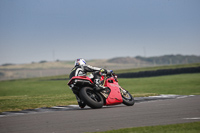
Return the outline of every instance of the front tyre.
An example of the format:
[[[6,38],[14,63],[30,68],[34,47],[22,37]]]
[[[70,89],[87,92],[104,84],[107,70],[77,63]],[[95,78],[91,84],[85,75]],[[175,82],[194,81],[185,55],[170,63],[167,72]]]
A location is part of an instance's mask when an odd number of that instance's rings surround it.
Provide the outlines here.
[[[103,105],[103,99],[101,95],[93,90],[91,87],[83,87],[80,91],[80,92],[79,94],[81,99],[90,107],[94,109],[99,108],[101,108]]]
[[[133,106],[135,102],[133,96],[127,91],[123,89],[124,91],[121,92],[121,93],[123,100],[123,104],[127,105],[128,106]]]

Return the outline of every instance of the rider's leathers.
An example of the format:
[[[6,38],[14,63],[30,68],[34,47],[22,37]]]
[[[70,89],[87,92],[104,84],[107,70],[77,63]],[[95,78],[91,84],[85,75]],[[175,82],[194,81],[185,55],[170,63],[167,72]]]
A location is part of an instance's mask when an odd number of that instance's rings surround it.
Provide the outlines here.
[[[74,76],[86,76],[87,72],[96,72],[97,70],[97,72],[101,70],[103,68],[94,67],[89,65],[79,66],[78,65],[76,66],[72,69],[69,77],[70,79]],[[97,74],[93,75],[96,76],[93,78],[98,78],[99,80],[99,75]]]

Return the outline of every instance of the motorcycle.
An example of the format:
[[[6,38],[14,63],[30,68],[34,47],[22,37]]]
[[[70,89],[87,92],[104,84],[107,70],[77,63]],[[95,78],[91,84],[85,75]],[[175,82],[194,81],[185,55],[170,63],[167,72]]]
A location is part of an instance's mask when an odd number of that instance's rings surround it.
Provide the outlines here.
[[[115,73],[112,73],[108,74],[101,74],[101,78],[100,82],[107,88],[99,91],[98,91],[94,88],[96,87],[95,84],[92,79],[87,76],[76,76],[72,77],[68,83],[68,85],[75,95],[78,102],[80,108],[84,108],[87,105],[92,108],[94,109],[101,108],[105,105],[105,106],[110,105],[115,105],[123,103],[124,104],[128,106],[133,106],[135,102],[133,97],[128,91],[121,87],[118,83],[117,75],[113,74]]]

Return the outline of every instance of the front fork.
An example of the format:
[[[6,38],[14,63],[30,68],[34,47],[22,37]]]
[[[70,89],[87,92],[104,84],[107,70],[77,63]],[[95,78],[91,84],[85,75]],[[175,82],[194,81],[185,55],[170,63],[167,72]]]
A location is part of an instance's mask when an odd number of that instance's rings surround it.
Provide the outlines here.
[[[121,94],[121,95],[125,95],[123,96],[127,95],[128,91],[127,91],[120,86],[119,87]]]

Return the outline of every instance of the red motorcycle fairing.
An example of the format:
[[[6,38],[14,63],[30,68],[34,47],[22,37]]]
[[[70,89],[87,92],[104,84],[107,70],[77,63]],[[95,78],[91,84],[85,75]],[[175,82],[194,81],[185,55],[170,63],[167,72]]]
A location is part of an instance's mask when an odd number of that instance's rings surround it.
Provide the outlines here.
[[[116,82],[116,80],[112,77],[110,78],[108,78],[105,83],[105,86],[110,88],[111,91],[107,99],[106,100],[105,106],[106,105],[113,105],[122,103],[123,101],[120,91],[118,82]]]

